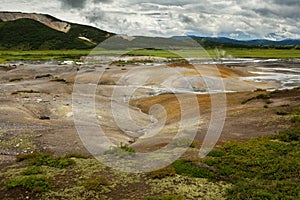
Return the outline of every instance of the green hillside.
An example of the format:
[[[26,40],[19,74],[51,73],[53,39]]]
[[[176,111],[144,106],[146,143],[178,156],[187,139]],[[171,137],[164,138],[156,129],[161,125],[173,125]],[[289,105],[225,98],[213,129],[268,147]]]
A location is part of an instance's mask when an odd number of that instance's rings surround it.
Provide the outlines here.
[[[79,36],[85,37],[91,40],[95,43],[99,44],[113,34],[110,33],[105,31],[100,30],[100,29],[89,26],[77,24],[71,24],[72,27],[68,34],[76,38],[81,37]]]
[[[37,21],[30,19],[17,19],[19,20],[4,22],[0,20],[0,50],[44,50],[67,49],[89,49],[95,47],[99,42],[103,41],[108,34],[107,32],[91,27],[73,24],[71,30],[67,33],[60,32],[53,29]],[[91,39],[93,43],[77,38],[81,36]]]

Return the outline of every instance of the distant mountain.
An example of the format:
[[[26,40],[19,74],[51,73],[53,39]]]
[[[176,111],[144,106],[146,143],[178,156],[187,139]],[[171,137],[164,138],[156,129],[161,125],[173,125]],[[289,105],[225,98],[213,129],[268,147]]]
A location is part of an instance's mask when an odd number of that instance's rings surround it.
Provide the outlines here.
[[[17,49],[21,50],[54,49],[87,49],[95,47],[98,44],[114,34],[89,26],[82,25],[66,22],[58,19],[49,15],[26,13],[0,12],[0,49]]]
[[[248,40],[237,40],[224,37],[202,37],[192,36],[192,38],[200,42],[212,42],[216,44],[222,44],[226,46],[226,43],[228,46],[228,44],[232,46],[236,45],[239,46],[239,45],[244,46],[255,46],[268,47],[272,46],[276,47],[293,46],[300,45],[300,40],[294,39],[287,39],[279,41],[268,40],[264,39]]]

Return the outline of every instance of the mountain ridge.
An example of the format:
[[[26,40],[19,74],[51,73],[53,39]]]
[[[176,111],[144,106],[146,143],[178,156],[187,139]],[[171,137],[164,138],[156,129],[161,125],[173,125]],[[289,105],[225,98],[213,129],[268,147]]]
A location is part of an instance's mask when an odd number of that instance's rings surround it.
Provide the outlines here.
[[[39,22],[53,29],[66,33],[70,31],[71,27],[71,23],[65,22],[67,21],[60,20],[50,15],[45,14],[33,13],[12,12],[0,12],[0,19],[5,22],[12,21],[14,21],[18,19],[23,19],[25,18],[34,20]]]
[[[206,37],[196,36],[192,35],[194,36],[176,36],[170,37],[177,40],[181,40],[185,38],[186,37],[192,38],[198,40],[205,40],[218,43],[224,43],[240,45],[253,45],[272,46],[276,46],[295,45],[300,45],[300,39],[293,39],[287,38],[282,40],[274,41],[275,40],[262,39],[242,40],[234,39],[226,37]]]
[[[5,50],[48,50],[71,49],[90,49],[96,47],[101,42],[112,36],[114,34],[94,27],[67,22],[58,19],[49,15],[33,13],[9,12],[0,12],[0,49]]]
[[[90,49],[95,47],[99,44],[115,34],[91,26],[78,24],[64,21],[56,18],[50,15],[37,13],[7,12],[0,12],[0,49],[5,50],[11,49],[24,50],[37,50],[41,49],[45,50],[76,49]],[[143,48],[144,46],[155,47],[155,44],[159,43],[159,46],[164,45],[171,48],[191,47],[191,43],[188,39],[192,38],[199,43],[202,47],[207,48],[223,47],[244,48],[300,48],[300,40],[294,39],[287,39],[279,41],[274,41],[265,39],[245,40],[238,40],[225,37],[216,37],[186,36],[174,36],[170,38],[160,37],[132,36],[117,35],[120,36],[113,45],[108,45],[108,49],[121,48],[119,49],[130,48]]]

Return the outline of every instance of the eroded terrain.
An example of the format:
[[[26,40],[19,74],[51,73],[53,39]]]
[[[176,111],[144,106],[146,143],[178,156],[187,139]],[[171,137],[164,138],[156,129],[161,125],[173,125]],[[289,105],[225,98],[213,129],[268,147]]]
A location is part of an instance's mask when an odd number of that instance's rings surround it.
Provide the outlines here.
[[[207,88],[207,80],[219,85],[220,81],[224,84],[222,93],[227,92],[227,113],[225,125],[219,142],[230,140],[244,140],[264,134],[270,134],[285,127],[286,118],[275,114],[281,110],[288,110],[296,106],[299,100],[299,91],[289,92],[284,95],[271,95],[270,99],[256,99],[244,104],[242,102],[256,95],[269,93],[261,89],[279,88],[283,85],[279,80],[257,81],[260,73],[267,73],[269,68],[263,72],[261,68],[246,66],[232,66],[201,64],[192,65],[180,63],[164,64],[165,63],[153,64],[103,65],[92,64],[74,65],[32,64],[19,64],[2,66],[0,71],[1,81],[0,111],[1,145],[0,152],[4,162],[12,160],[14,155],[38,150],[54,152],[58,154],[63,154],[69,152],[86,152],[78,135],[74,123],[74,115],[72,107],[72,93],[75,81],[80,87],[88,89],[88,85],[97,85],[95,95],[95,110],[96,116],[92,116],[101,126],[106,135],[117,145],[121,143],[130,144],[135,148],[141,151],[150,151],[166,144],[172,139],[177,132],[181,116],[180,106],[186,108],[185,118],[192,117],[195,105],[188,105],[196,96],[201,116],[197,122],[188,126],[192,130],[198,129],[196,138],[196,142],[201,144],[206,133],[211,115],[211,96],[221,92]],[[90,118],[89,114],[83,112],[79,119]],[[90,108],[88,101],[81,105],[81,109]],[[300,75],[294,72],[294,78]],[[164,107],[152,107],[158,104]],[[178,99],[185,99],[180,104]]]

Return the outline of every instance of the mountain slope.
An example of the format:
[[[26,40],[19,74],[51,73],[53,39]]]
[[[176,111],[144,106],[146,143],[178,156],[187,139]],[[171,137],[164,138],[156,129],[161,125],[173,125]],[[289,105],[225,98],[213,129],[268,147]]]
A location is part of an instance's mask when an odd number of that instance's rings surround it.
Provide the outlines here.
[[[70,29],[71,28],[71,24],[67,22],[65,22],[54,17],[49,15],[40,14],[32,13],[10,12],[0,12],[0,19],[3,21],[14,21],[18,19],[24,19],[24,18],[28,19],[32,19],[41,23],[55,30],[67,33]]]
[[[85,49],[94,48],[95,46],[109,37],[113,34],[93,27],[70,23],[61,21],[49,15],[33,14],[22,14],[18,13],[14,16],[15,13],[4,14],[0,12],[0,49],[38,50],[39,49],[49,50],[56,49]]]

